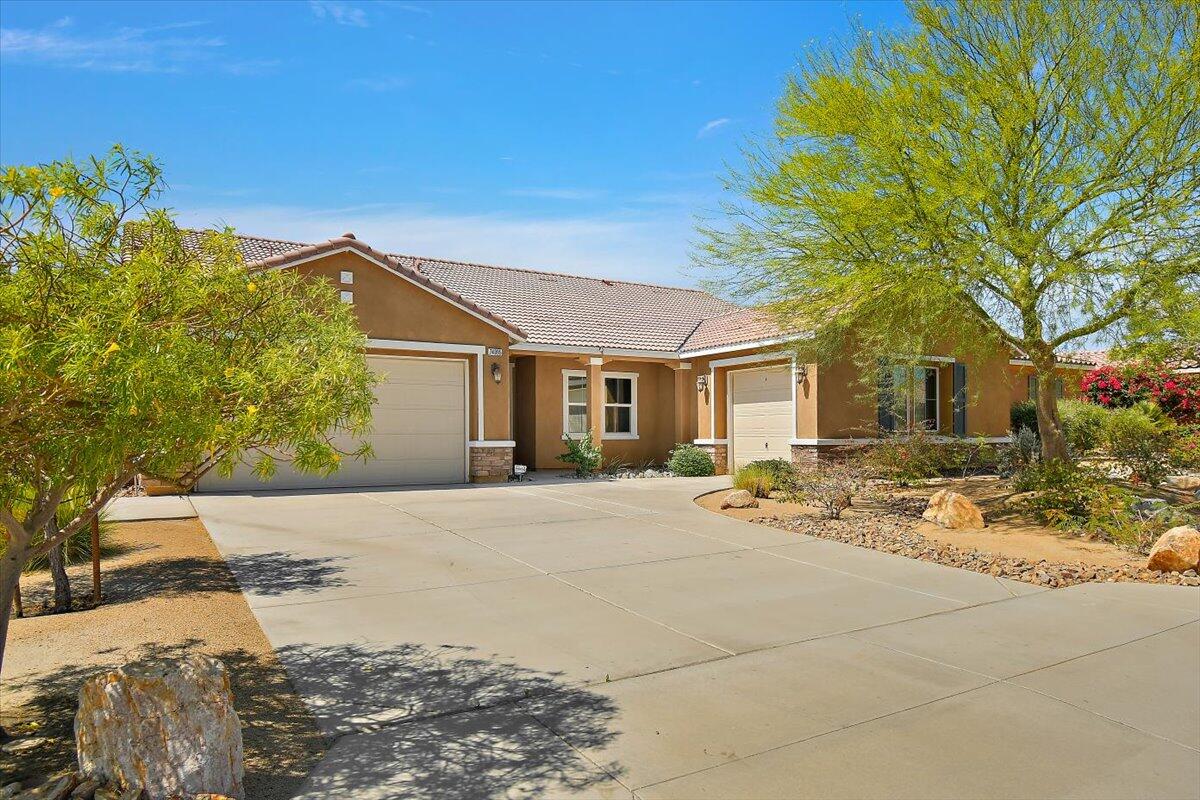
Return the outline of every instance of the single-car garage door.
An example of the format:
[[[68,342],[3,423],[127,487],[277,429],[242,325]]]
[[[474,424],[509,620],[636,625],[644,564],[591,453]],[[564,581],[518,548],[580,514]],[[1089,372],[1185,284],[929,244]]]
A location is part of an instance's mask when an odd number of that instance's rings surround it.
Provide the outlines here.
[[[268,483],[255,478],[248,465],[240,465],[228,479],[213,471],[200,481],[199,491],[233,491],[255,489],[281,489],[448,483],[463,482],[466,478],[467,421],[466,361],[458,360],[367,356],[368,365],[382,377],[375,389],[376,403],[373,409],[373,429],[368,437],[374,449],[374,458],[367,461],[346,458],[338,472],[327,478],[299,473],[280,460],[275,477]],[[351,436],[338,437],[339,445],[348,451],[355,448]]]
[[[729,373],[731,405],[731,440],[734,469],[739,468],[752,461],[771,459],[790,459],[792,433],[794,429],[794,413],[792,403],[791,370],[787,367],[733,371]]]

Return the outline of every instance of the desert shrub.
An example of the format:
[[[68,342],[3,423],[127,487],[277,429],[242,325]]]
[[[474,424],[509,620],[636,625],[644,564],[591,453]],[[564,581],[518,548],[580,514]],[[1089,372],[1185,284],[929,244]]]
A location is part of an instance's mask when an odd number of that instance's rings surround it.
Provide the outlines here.
[[[1059,401],[1058,408],[1068,446],[1073,454],[1082,455],[1090,452],[1101,446],[1103,439],[1103,431],[1108,413],[1103,407],[1089,402],[1068,399]]]
[[[676,476],[690,477],[709,476],[715,474],[715,465],[708,452],[695,445],[686,443],[679,443],[670,452],[667,468]]]
[[[1083,397],[1090,402],[1108,408],[1127,408],[1145,398],[1144,392],[1136,386],[1135,382],[1123,367],[1108,365],[1093,370],[1085,374],[1081,381],[1081,392]]]
[[[1036,436],[1039,432],[1036,408],[1036,404],[1031,400],[1014,403],[1010,409],[1010,429],[1015,432],[1025,429],[1029,430]]]
[[[1026,507],[1044,522],[1059,522],[1064,518],[1081,519],[1086,516],[1088,498],[1092,490],[1102,482],[1100,475],[1091,469],[1059,460],[1033,462],[1013,475],[1013,487],[1020,492],[1032,492],[1037,493],[1025,502]]]
[[[776,486],[775,473],[768,468],[764,468],[756,462],[751,462],[736,471],[733,478],[733,488],[748,491],[755,497],[762,498],[767,498]]]
[[[1003,478],[1017,475],[1040,461],[1040,440],[1036,434],[1028,428],[1020,428],[1009,434],[1009,442],[999,449],[997,464],[997,471]]]
[[[910,485],[917,481],[941,475],[946,462],[946,455],[943,448],[927,434],[917,433],[910,435],[900,435],[884,438],[877,442],[867,445],[860,451],[859,462],[864,472],[874,477],[894,482],[900,485]]]
[[[997,468],[1000,457],[999,449],[982,437],[972,439],[960,439],[939,444],[940,452],[940,466],[943,471],[952,471],[964,478],[970,475]]]
[[[579,477],[591,477],[601,466],[603,458],[600,448],[595,444],[590,431],[578,439],[566,438],[565,443],[567,452],[559,456],[559,460],[566,463],[575,465],[575,474]]]
[[[1185,470],[1200,470],[1200,425],[1178,426],[1174,433],[1170,459],[1171,466]]]
[[[1102,367],[1086,374],[1081,382],[1083,397],[1093,403],[1109,408],[1129,408],[1144,402],[1152,402],[1175,422],[1187,424],[1200,420],[1200,375],[1174,373],[1161,365],[1145,364],[1129,364]]]
[[[861,491],[866,483],[866,474],[860,464],[851,461],[834,461],[820,464],[812,468],[793,472],[792,480],[795,492],[806,501],[823,509],[829,519],[839,519],[843,510],[851,506],[853,496]]]
[[[1155,405],[1147,403],[1140,403],[1134,407],[1114,410],[1107,415],[1103,432],[1104,444],[1110,456],[1118,463],[1129,470],[1131,479],[1135,482],[1143,482],[1153,487],[1157,486],[1169,473],[1175,441],[1174,426]]]
[[[795,468],[790,461],[782,459],[769,459],[750,462],[750,466],[755,466],[771,475],[776,484],[784,482],[795,474]]]

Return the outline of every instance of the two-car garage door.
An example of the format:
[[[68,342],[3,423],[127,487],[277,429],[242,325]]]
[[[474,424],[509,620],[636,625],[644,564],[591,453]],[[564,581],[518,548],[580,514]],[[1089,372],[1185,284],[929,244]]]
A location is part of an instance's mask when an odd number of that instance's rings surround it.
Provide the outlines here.
[[[211,473],[200,481],[199,491],[232,491],[267,488],[272,489],[316,488],[382,485],[457,483],[466,480],[467,420],[466,361],[458,360],[367,356],[368,365],[382,376],[375,388],[376,404],[373,409],[373,429],[369,435],[375,457],[367,461],[346,458],[338,472],[327,478],[297,473],[281,460],[274,478],[265,484],[254,477],[249,466],[239,466],[228,479]],[[339,437],[339,445],[348,451],[356,447],[349,436]]]

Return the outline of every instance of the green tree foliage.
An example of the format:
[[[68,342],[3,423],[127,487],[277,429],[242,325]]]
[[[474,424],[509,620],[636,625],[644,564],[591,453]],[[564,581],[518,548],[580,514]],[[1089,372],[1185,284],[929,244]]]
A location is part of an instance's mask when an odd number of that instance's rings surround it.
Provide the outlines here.
[[[208,235],[190,249],[166,212],[149,207],[162,185],[157,163],[117,147],[102,159],[0,168],[0,454],[0,521],[10,541],[0,561],[0,658],[20,568],[78,532],[138,471],[190,485],[211,468],[230,470],[240,458],[254,459],[261,475],[273,470],[272,451],[293,452],[297,469],[321,474],[335,470],[343,457],[370,455],[366,446],[350,454],[337,451],[330,438],[336,428],[360,434],[369,427],[373,379],[363,357],[364,335],[332,286],[285,271],[248,273],[229,233]],[[73,508],[51,536],[39,535],[53,516]]]
[[[779,103],[774,135],[747,149],[747,165],[727,183],[743,199],[727,204],[725,217],[704,228],[697,261],[720,270],[720,283],[732,292],[767,304],[785,328],[816,332],[803,347],[807,358],[831,359],[850,342],[865,375],[882,358],[914,356],[943,341],[978,354],[1009,346],[1028,354],[1043,385],[1051,385],[1056,350],[1098,335],[1157,341],[1167,334],[1167,310],[1194,309],[1200,282],[1200,68],[1196,48],[1198,4],[1189,0],[949,0],[912,0],[913,29],[896,35],[861,34],[844,45],[810,52]],[[1046,458],[1067,457],[1054,392],[1041,392],[1036,409]]]

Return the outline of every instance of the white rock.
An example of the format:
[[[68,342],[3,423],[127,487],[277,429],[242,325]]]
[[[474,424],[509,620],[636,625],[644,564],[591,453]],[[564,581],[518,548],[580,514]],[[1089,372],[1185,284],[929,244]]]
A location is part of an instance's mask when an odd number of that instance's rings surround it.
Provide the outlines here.
[[[192,655],[182,659],[137,662],[89,678],[81,688],[75,728],[79,768],[84,775],[129,786],[142,786],[147,800],[164,800],[173,796],[217,793],[241,800],[244,796],[241,729],[225,667],[219,661],[203,655]]]

